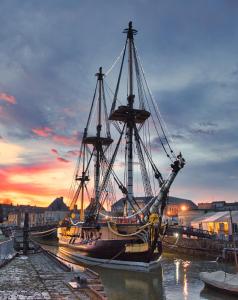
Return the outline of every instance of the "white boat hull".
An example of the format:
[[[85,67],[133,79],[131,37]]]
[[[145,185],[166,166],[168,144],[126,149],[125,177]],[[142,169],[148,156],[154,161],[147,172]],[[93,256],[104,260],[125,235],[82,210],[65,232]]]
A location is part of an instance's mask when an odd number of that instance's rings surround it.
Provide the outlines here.
[[[232,293],[233,294],[238,295],[238,274],[232,274],[226,273],[222,271],[218,271],[214,272],[201,272],[200,274],[200,278],[205,284],[206,285],[213,288],[218,289],[224,292]]]

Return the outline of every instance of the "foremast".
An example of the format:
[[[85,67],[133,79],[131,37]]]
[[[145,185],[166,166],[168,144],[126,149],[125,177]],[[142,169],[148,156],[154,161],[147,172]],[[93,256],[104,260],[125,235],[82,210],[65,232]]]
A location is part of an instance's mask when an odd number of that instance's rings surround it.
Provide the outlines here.
[[[79,159],[75,177],[76,181],[79,181],[79,185],[75,192],[70,207],[71,211],[77,202],[77,201],[81,193],[80,204],[80,221],[87,222],[95,221],[100,205],[100,180],[102,176],[101,171],[101,164],[105,157],[104,153],[105,149],[109,147],[113,140],[110,133],[110,127],[108,119],[108,115],[106,105],[105,95],[103,79],[104,75],[102,71],[102,67],[100,67],[99,72],[95,74],[97,81],[93,98],[90,109],[90,111],[84,132],[80,150],[79,153]],[[92,198],[90,200],[90,195],[87,187],[87,183],[89,180],[89,171],[91,163],[94,158],[94,190]],[[90,135],[89,130],[90,124],[92,123],[93,113],[97,109],[96,131],[95,135]],[[85,193],[90,203],[89,210],[86,217],[84,214]],[[104,125],[104,133],[102,130]],[[79,169],[81,164],[81,172]]]

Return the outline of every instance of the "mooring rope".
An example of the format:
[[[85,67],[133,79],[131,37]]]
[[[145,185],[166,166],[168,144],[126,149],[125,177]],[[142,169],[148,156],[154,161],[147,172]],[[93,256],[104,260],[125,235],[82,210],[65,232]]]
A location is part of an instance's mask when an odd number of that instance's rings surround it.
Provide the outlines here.
[[[55,229],[55,230],[45,234],[38,234],[40,235],[34,234],[33,237],[37,237],[35,238],[40,237],[48,236],[54,233],[57,229]]]
[[[31,232],[31,235],[38,235],[45,234],[50,232],[51,233],[56,230],[57,230],[57,227],[44,231],[38,232]]]
[[[79,224],[83,224],[85,222],[79,221],[75,223],[73,222],[72,218],[70,218],[71,224],[75,226],[77,226]]]

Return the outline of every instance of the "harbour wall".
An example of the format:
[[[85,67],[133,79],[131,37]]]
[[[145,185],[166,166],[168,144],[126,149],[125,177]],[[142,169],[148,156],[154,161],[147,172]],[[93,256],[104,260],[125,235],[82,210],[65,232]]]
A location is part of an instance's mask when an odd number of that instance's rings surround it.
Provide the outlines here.
[[[14,249],[14,241],[11,237],[10,239],[6,240],[0,242],[0,266],[6,262],[14,257],[16,253]]]
[[[205,239],[181,237],[166,236],[163,241],[163,248],[164,252],[170,252],[175,253],[188,254],[194,256],[202,257],[207,258],[217,258],[217,257],[222,255],[222,250],[229,245],[225,242],[223,241],[219,241],[203,238]]]

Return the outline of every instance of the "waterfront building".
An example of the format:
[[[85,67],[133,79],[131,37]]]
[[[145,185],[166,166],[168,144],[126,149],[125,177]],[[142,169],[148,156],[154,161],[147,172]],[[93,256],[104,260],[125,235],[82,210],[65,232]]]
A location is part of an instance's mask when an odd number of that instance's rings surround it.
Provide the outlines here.
[[[124,208],[126,200],[126,198],[124,197],[120,199],[112,205],[111,210],[112,214],[115,215],[119,216],[123,216]],[[142,209],[143,209],[146,204],[150,201],[152,197],[135,197],[136,202],[141,210]]]
[[[166,219],[170,222],[178,222],[178,215],[180,211],[185,212],[191,211],[192,210],[196,210],[197,208],[196,204],[194,204],[191,200],[179,198],[177,197],[169,196],[167,202],[166,209],[165,207],[164,213],[165,219]],[[124,206],[125,198],[122,198],[112,205],[112,213],[118,215],[123,215],[123,210]],[[136,197],[136,201],[141,209],[142,209],[148,204],[151,199],[151,197]]]
[[[21,205],[13,206],[10,212],[8,213],[7,222],[9,225],[18,226],[22,227],[24,223],[25,213],[28,212],[29,216],[29,225],[30,227],[57,223],[65,218],[65,217],[69,212],[68,208],[63,201],[63,197],[59,197],[54,200],[48,207],[41,207],[26,205]]]
[[[44,225],[45,220],[44,215],[45,208],[27,205],[18,205],[20,206],[15,206],[15,209],[8,214],[8,224],[10,225],[23,227],[24,223],[25,213],[28,212],[29,216],[29,226],[31,227],[35,226]]]
[[[191,226],[191,222],[195,219],[201,217],[205,215],[205,211],[200,209],[194,209],[190,210],[182,210],[178,211],[178,224],[181,226]]]
[[[198,209],[197,208],[197,206],[193,201],[186,199],[175,197],[169,196],[168,198],[167,205],[165,209],[165,215],[167,218],[171,218],[177,220],[178,222],[178,216],[179,212],[185,212]]]
[[[196,228],[209,231],[209,232],[218,234],[220,237],[230,235],[232,234],[231,220],[229,211],[222,211],[218,212],[212,212],[206,213],[206,214],[191,221],[191,227]],[[232,221],[233,231],[238,234],[238,211],[234,211],[236,212],[232,212]]]
[[[46,209],[44,213],[45,223],[46,224],[52,224],[57,223],[65,218],[69,213],[69,209],[66,205],[63,200],[63,197],[58,197],[60,198],[56,198]]]
[[[228,203],[225,201],[213,201],[215,202],[210,202],[198,203],[198,204],[197,208],[194,208],[186,210],[179,210],[178,213],[178,224],[182,226],[192,226],[192,222],[198,218],[205,218],[205,220],[208,216],[213,215],[217,212],[222,212],[229,213],[229,209],[230,210],[235,214],[236,210],[238,213],[238,202]]]
[[[234,211],[237,210],[238,212],[238,202],[234,202],[218,201],[212,201],[214,202],[210,202],[198,203],[198,209],[208,210],[213,211],[226,211],[230,210]]]
[[[1,204],[0,207],[0,223],[3,223],[4,221],[3,214],[3,210]]]
[[[14,206],[11,204],[0,204],[0,223],[5,222],[7,220],[8,216],[8,215],[10,212],[15,210],[15,206]]]

